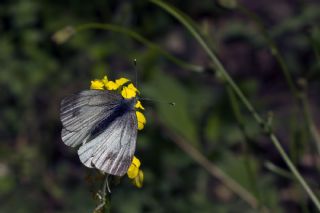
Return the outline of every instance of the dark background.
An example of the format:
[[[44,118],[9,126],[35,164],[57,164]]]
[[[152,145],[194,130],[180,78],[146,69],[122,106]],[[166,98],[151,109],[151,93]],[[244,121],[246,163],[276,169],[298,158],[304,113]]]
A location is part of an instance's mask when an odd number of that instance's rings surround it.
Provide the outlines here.
[[[145,102],[147,125],[138,135],[136,154],[142,162],[141,168],[145,174],[144,188],[136,189],[125,175],[117,186],[112,181],[111,212],[255,212],[260,210],[254,209],[216,177],[208,173],[196,160],[177,145],[178,141],[191,145],[201,152],[205,157],[253,194],[261,204],[274,212],[316,212],[315,208],[305,192],[289,172],[277,151],[242,104],[239,111],[245,128],[240,128],[230,102],[230,97],[222,80],[212,72],[209,58],[196,41],[182,25],[159,7],[147,1],[57,0],[1,0],[0,5],[0,212],[91,212],[99,202],[94,196],[99,189],[103,180],[99,173],[83,166],[79,161],[76,150],[65,146],[60,137],[59,105],[62,97],[89,88],[91,79],[102,78],[106,73],[110,78],[125,77],[135,79],[133,59],[137,58],[138,86],[143,97],[165,102],[170,101],[177,102],[175,107],[159,102]],[[251,10],[262,21],[272,41],[278,48],[298,90],[306,99],[311,119],[317,130],[319,100],[320,10],[318,1],[288,0],[267,1],[242,0],[240,8],[232,8],[232,0],[211,1],[207,0],[199,1],[169,1],[191,17],[232,76],[261,115],[266,117],[270,111],[274,116],[273,128],[290,156],[312,188],[319,194],[319,156],[302,108],[296,103],[283,74],[281,67],[270,50],[272,46],[253,18],[245,13],[243,7]],[[135,40],[127,34],[110,31],[95,30],[81,31],[60,46],[52,39],[52,35],[66,26],[77,26],[90,22],[115,24],[135,31],[181,60],[203,67],[206,71],[201,73],[193,72],[174,63],[155,50]]]

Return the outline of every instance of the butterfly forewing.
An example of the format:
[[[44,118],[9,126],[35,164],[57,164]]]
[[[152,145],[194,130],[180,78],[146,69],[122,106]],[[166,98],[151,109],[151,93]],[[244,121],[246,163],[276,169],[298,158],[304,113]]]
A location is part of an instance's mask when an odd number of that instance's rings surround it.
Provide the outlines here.
[[[137,133],[137,119],[134,111],[127,106],[128,102],[124,102],[122,96],[112,91],[100,90],[87,90],[63,99],[61,103],[60,117],[63,125],[62,134],[62,139],[65,144],[73,147],[81,145],[78,151],[80,159],[86,166],[96,168],[110,174],[121,176],[125,174],[132,160],[135,148]]]
[[[77,94],[72,95],[63,99],[61,103],[60,114],[60,118],[63,125],[62,134],[62,140],[66,145],[74,147],[79,145],[83,143],[89,137],[92,126],[96,123],[101,119],[110,115],[120,102],[122,98],[119,94],[113,93],[112,91],[92,90],[87,90],[81,92]]]

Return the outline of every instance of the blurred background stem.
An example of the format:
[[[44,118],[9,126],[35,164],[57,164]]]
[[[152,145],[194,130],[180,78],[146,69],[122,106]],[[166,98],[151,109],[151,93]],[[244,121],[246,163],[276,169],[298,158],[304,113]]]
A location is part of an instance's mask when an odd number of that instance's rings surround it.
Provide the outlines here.
[[[289,172],[277,166],[271,162],[270,161],[266,161],[268,162],[265,162],[265,167],[272,172],[280,176],[287,178],[291,180],[295,180],[294,176]]]
[[[87,23],[75,27],[74,29],[76,34],[77,33],[83,31],[97,29],[110,31],[118,33],[121,33],[133,38],[134,39],[150,48],[155,50],[161,54],[169,60],[179,66],[185,69],[196,72],[203,72],[204,68],[201,66],[196,65],[188,63],[174,56],[165,50],[155,43],[152,42],[147,39],[138,33],[125,27],[123,27],[116,25],[111,24],[93,23]]]
[[[165,125],[162,125],[163,128],[165,128],[165,132],[167,133],[169,138],[188,155],[195,161],[210,173],[210,174],[218,179],[226,186],[240,197],[249,204],[252,208],[256,209],[260,207],[259,206],[257,199],[248,191],[218,167],[212,163],[201,153],[196,149],[188,142],[184,138],[168,128],[165,127]],[[265,206],[263,209],[266,210]]]
[[[247,172],[251,185],[251,189],[254,193],[257,198],[258,201],[260,206],[263,205],[263,204],[260,191],[258,188],[257,180],[257,176],[254,171],[250,162],[250,155],[251,157],[250,150],[249,146],[250,148],[249,140],[250,140],[249,136],[246,131],[245,126],[245,122],[243,116],[242,116],[240,107],[237,98],[234,93],[232,89],[227,85],[226,87],[228,96],[230,101],[232,111],[233,111],[234,116],[237,121],[240,130],[244,137],[244,140],[242,141],[245,160],[244,161]]]
[[[316,126],[314,122],[313,117],[309,104],[307,96],[307,94],[302,94],[301,97],[302,102],[303,106],[304,114],[306,118],[307,122],[307,128],[309,129],[310,133],[313,138],[315,143],[315,147],[318,151],[320,154],[320,136]]]
[[[209,56],[214,64],[217,71],[223,76],[225,81],[229,84],[232,89],[239,98],[239,99],[245,106],[249,111],[257,122],[264,130],[279,153],[291,171],[296,177],[297,179],[308,194],[315,205],[320,212],[320,203],[318,199],[296,167],[291,160],[283,148],[279,141],[277,137],[273,132],[271,128],[258,113],[228,73],[220,61],[207,45],[205,41],[194,27],[183,17],[187,16],[177,9],[170,5],[164,2],[156,0],[149,1],[155,4],[180,21],[199,43],[205,51]]]
[[[310,115],[310,111],[308,107],[306,96],[307,90],[301,90],[296,86],[295,81],[289,70],[288,66],[277,45],[272,38],[264,25],[258,16],[253,12],[245,6],[239,3],[238,7],[239,11],[246,15],[249,19],[253,21],[258,28],[267,44],[270,49],[271,54],[274,56],[280,67],[288,85],[291,92],[296,103],[296,107],[294,107],[295,114],[298,116],[298,113],[302,111],[307,128],[299,127],[295,127],[302,130],[306,129],[309,133],[304,133],[304,135],[311,135],[315,144],[316,149],[319,156],[320,154],[320,141],[319,134],[315,127],[313,119]],[[298,123],[296,116],[294,119],[295,123]]]
[[[243,5],[239,4],[238,8],[239,8],[240,11],[253,21],[260,31],[267,44],[270,49],[271,54],[274,56],[280,67],[282,71],[290,90],[294,97],[296,102],[299,103],[299,93],[297,88],[294,82],[294,80],[284,59],[280,52],[280,51],[276,44],[273,40],[264,26],[262,22],[256,14],[251,11]]]

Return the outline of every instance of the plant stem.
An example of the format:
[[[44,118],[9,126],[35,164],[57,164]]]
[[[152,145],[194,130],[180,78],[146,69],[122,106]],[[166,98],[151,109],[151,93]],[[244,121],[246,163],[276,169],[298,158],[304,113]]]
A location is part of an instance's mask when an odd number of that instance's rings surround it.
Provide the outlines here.
[[[305,116],[307,121],[307,125],[311,135],[312,135],[313,138],[316,146],[316,148],[318,151],[319,154],[320,152],[320,136],[313,119],[312,120],[312,115],[308,102],[307,96],[305,93],[303,96],[302,94],[301,100]]]
[[[222,64],[219,60],[206,44],[204,40],[201,36],[191,24],[184,18],[186,15],[176,9],[169,5],[164,2],[157,0],[149,0],[153,3],[160,7],[180,21],[189,31],[202,47],[209,56],[214,64],[217,70],[224,78],[226,82],[230,85],[233,90],[237,95],[244,105],[252,115],[256,121],[265,131],[281,156],[291,171],[297,179],[308,194],[320,212],[320,203],[318,199],[314,193],[308,185],[302,176],[284,150],[280,143],[278,139],[275,135],[272,130],[257,112],[250,102],[248,100],[240,89],[227,72]]]
[[[279,49],[276,44],[273,40],[265,27],[262,22],[256,14],[244,6],[240,4],[238,8],[239,8],[241,12],[248,16],[257,26],[268,44],[270,51],[277,61],[285,77],[286,81],[297,104],[297,108],[296,111],[298,111],[298,107],[302,108],[303,113],[305,121],[308,127],[307,129],[313,138],[316,147],[319,155],[320,153],[320,136],[318,132],[315,127],[314,122],[311,116],[311,113],[309,109],[308,102],[306,96],[306,91],[300,91],[294,83],[292,75],[290,74],[288,66],[285,61],[283,56],[281,54]],[[310,38],[310,42],[312,43],[312,38]]]
[[[258,207],[258,203],[255,197],[238,183],[235,181],[223,171],[218,167],[212,163],[201,153],[191,145],[183,138],[179,135],[175,133],[171,130],[165,127],[165,125],[162,125],[163,128],[165,128],[166,132],[171,140],[177,145],[185,152],[204,168],[212,175],[218,179],[223,183],[231,190],[244,200],[251,206],[255,209],[259,208]]]
[[[292,180],[296,180],[295,177],[292,176],[292,174],[285,170],[281,168],[280,168],[272,163],[270,162],[266,162],[265,165],[266,168],[275,173],[281,176]]]
[[[196,72],[203,72],[204,68],[201,66],[196,65],[185,62],[177,58],[156,44],[150,41],[144,37],[137,33],[124,27],[123,27],[116,25],[111,24],[91,23],[86,23],[88,24],[83,24],[76,27],[75,28],[75,32],[78,32],[91,29],[96,29],[107,30],[111,31],[125,34],[144,44],[148,47],[155,50],[160,53],[164,56],[169,60],[185,69],[187,69]]]
[[[261,21],[257,15],[242,5],[239,5],[238,7],[242,13],[243,13],[248,16],[251,20],[253,20],[261,32],[268,45],[270,49],[271,54],[273,55],[280,66],[281,69],[288,85],[290,90],[294,97],[296,102],[299,103],[299,93],[292,76],[289,71],[289,69],[275,42],[273,40]]]
[[[245,122],[243,117],[241,114],[240,106],[239,106],[237,98],[234,93],[232,89],[227,85],[226,87],[227,89],[227,93],[229,97],[232,110],[235,117],[239,126],[239,128],[242,133],[244,137],[244,140],[242,140],[243,145],[244,149],[244,161],[245,167],[247,171],[249,180],[250,181],[252,190],[256,196],[258,201],[261,206],[262,204],[261,194],[258,188],[257,180],[255,172],[253,170],[250,160],[249,140],[250,140],[245,128]]]

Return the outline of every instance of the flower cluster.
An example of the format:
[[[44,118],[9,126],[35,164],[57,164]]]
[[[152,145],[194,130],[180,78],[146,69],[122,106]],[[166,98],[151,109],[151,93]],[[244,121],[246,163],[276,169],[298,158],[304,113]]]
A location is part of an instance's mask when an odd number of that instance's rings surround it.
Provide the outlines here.
[[[128,177],[133,180],[133,184],[139,188],[143,187],[142,186],[143,181],[144,177],[143,171],[139,169],[141,164],[140,160],[134,156],[133,159],[132,163],[129,168],[127,172]]]
[[[130,99],[136,97],[139,92],[137,88],[131,83],[129,79],[125,78],[120,78],[114,81],[107,80],[109,79],[105,75],[103,79],[98,79],[91,81],[91,84],[90,89],[103,90],[114,90],[120,92],[123,98],[128,99]],[[144,178],[143,171],[139,169],[141,164],[140,160],[134,156],[131,164],[127,172],[128,178],[132,179],[133,184],[137,187],[141,189],[143,181]],[[146,119],[144,115],[141,111],[145,109],[144,108],[139,100],[135,105],[137,119],[138,125],[138,130],[142,130],[143,129],[145,124],[146,124]]]

